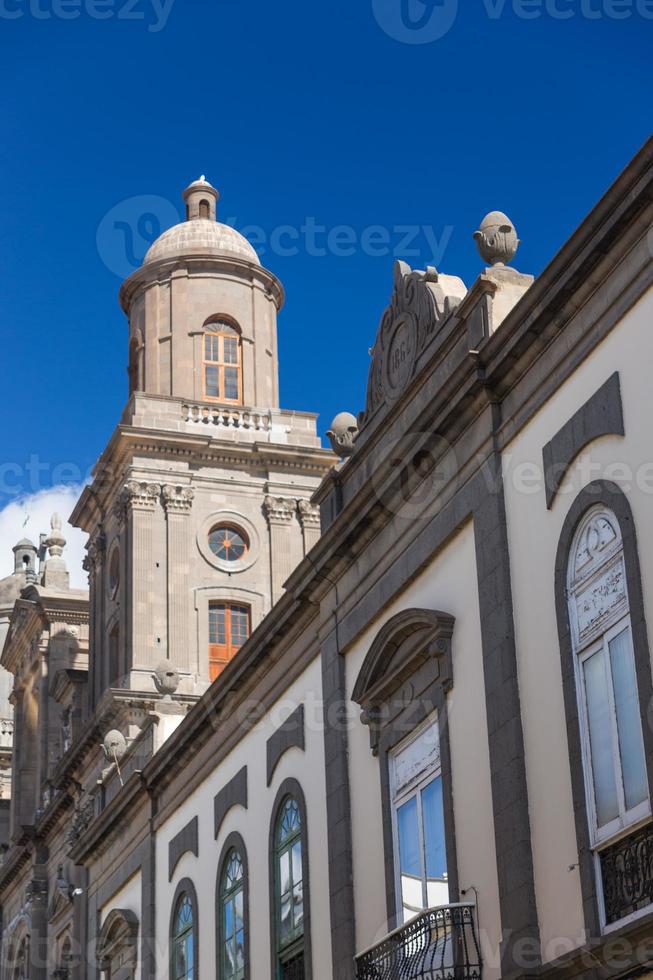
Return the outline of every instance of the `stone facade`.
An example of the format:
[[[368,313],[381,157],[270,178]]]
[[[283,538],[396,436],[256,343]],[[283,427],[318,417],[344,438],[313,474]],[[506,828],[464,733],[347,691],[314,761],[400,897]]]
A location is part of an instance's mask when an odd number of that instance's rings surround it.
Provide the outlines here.
[[[12,835],[0,873],[5,977],[179,978],[231,976],[229,955],[244,957],[238,976],[332,978],[590,978],[649,976],[653,959],[652,813],[653,744],[648,715],[653,688],[647,624],[653,615],[653,539],[649,485],[653,279],[653,140],[644,147],[538,279],[508,269],[519,241],[513,223],[498,211],[486,217],[476,235],[486,267],[468,289],[457,277],[398,265],[372,351],[366,401],[357,417],[344,412],[328,431],[340,459],[320,448],[313,417],[278,409],[272,327],[282,292],[240,239],[214,222],[217,193],[202,179],[185,191],[189,221],[165,233],[121,291],[130,323],[133,388],[127,409],[73,515],[89,533],[89,672],[68,666],[48,688],[56,701],[83,705],[65,756],[46,768],[47,737],[16,766]],[[35,585],[22,590],[3,655],[19,693],[51,657],[43,640],[53,599]],[[584,722],[590,695],[579,695],[586,660],[616,655],[629,680],[626,717],[615,694],[598,730]],[[623,793],[617,820],[601,825],[588,760],[613,717]],[[231,401],[206,399],[206,334],[231,340],[242,329],[242,374]],[[211,603],[249,608],[253,630],[212,681]],[[228,933],[228,899],[239,893],[241,934]],[[282,891],[284,850],[292,842],[292,901]],[[221,340],[209,368],[229,366]],[[406,838],[412,812],[421,814],[418,835]],[[29,820],[25,794],[42,803]],[[635,771],[634,804],[623,802]]]

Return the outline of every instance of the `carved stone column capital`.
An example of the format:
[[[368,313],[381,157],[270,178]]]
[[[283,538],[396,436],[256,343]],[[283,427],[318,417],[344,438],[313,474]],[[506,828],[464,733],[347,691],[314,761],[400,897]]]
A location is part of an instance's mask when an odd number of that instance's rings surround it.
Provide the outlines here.
[[[291,522],[296,512],[297,504],[294,499],[267,495],[264,500],[264,511],[268,520],[270,523],[287,524]]]
[[[308,500],[301,498],[298,502],[298,511],[300,520],[302,527],[306,529],[311,528],[320,530],[321,526],[321,522],[320,509]]]
[[[161,494],[161,485],[156,483],[150,483],[146,481],[141,481],[131,480],[126,483],[123,489],[123,499],[127,509],[136,510],[154,510]]]
[[[194,490],[190,487],[171,484],[167,484],[162,486],[162,498],[166,513],[189,513],[191,509],[195,494]]]

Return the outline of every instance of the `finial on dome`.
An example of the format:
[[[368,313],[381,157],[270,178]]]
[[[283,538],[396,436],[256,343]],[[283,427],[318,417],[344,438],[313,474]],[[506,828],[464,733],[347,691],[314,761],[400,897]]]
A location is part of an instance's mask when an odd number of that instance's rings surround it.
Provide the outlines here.
[[[513,259],[520,244],[514,225],[504,213],[499,211],[493,211],[484,218],[479,229],[472,235],[476,241],[477,247],[483,260],[493,266],[504,266]]]
[[[202,219],[216,221],[216,207],[220,194],[206,179],[205,175],[201,175],[199,179],[191,183],[183,192],[183,198],[186,204],[186,221]]]

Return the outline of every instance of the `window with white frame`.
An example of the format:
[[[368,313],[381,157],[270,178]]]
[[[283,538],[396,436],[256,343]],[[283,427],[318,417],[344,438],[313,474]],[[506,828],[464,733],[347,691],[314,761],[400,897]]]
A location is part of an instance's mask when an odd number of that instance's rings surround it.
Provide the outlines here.
[[[576,682],[591,843],[596,848],[648,816],[650,806],[621,529],[613,512],[598,504],[586,514],[575,535],[569,558],[567,577],[567,592],[576,676]]]
[[[433,716],[415,732],[396,747],[389,757],[394,844],[397,908],[401,910],[401,918],[405,922],[424,909],[448,904],[449,900],[444,822],[443,791],[440,757],[440,745],[437,718]]]

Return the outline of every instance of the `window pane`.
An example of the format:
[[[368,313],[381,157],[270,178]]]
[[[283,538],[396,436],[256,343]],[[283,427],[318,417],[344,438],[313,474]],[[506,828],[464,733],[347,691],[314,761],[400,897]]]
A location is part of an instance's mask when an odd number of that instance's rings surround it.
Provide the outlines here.
[[[302,881],[302,856],[301,841],[298,840],[292,847],[292,878],[294,885]]]
[[[225,367],[224,373],[225,399],[236,400],[239,396],[238,373],[238,369],[231,367]]]
[[[612,728],[610,714],[607,681],[605,670],[603,650],[590,656],[583,665],[591,750],[592,768],[598,827],[601,827],[617,817],[619,812],[612,748]]]
[[[629,641],[629,630],[625,629],[609,643],[610,658],[612,674],[626,808],[630,809],[647,798],[647,781],[635,669]]]
[[[234,932],[234,911],[232,902],[230,900],[225,903],[225,910],[224,933],[226,939],[230,939]]]
[[[303,923],[303,886],[301,882],[293,888],[293,908],[294,926],[296,934],[301,931]]]
[[[212,604],[209,608],[209,642],[213,644],[226,644],[226,629],[225,625],[226,609],[223,604]]]
[[[224,362],[227,364],[238,364],[238,342],[237,338],[231,337],[223,339],[224,349]]]
[[[429,907],[447,904],[449,900],[446,857],[442,778],[438,777],[426,786],[421,793],[423,816],[425,856],[427,883],[427,897]]]
[[[279,864],[280,866],[280,876],[279,880],[280,886],[280,891],[283,896],[290,888],[290,855],[288,851],[284,851],[280,856]]]
[[[292,932],[292,919],[291,896],[289,892],[281,901],[281,909],[280,938],[282,944],[286,943],[291,938]]]
[[[217,367],[205,366],[205,392],[207,397],[214,397],[216,398],[220,396],[219,385],[219,370]]]
[[[413,797],[397,810],[398,833],[399,837],[401,892],[405,915],[409,916],[423,907],[422,884],[422,874],[420,852],[417,797]]]

